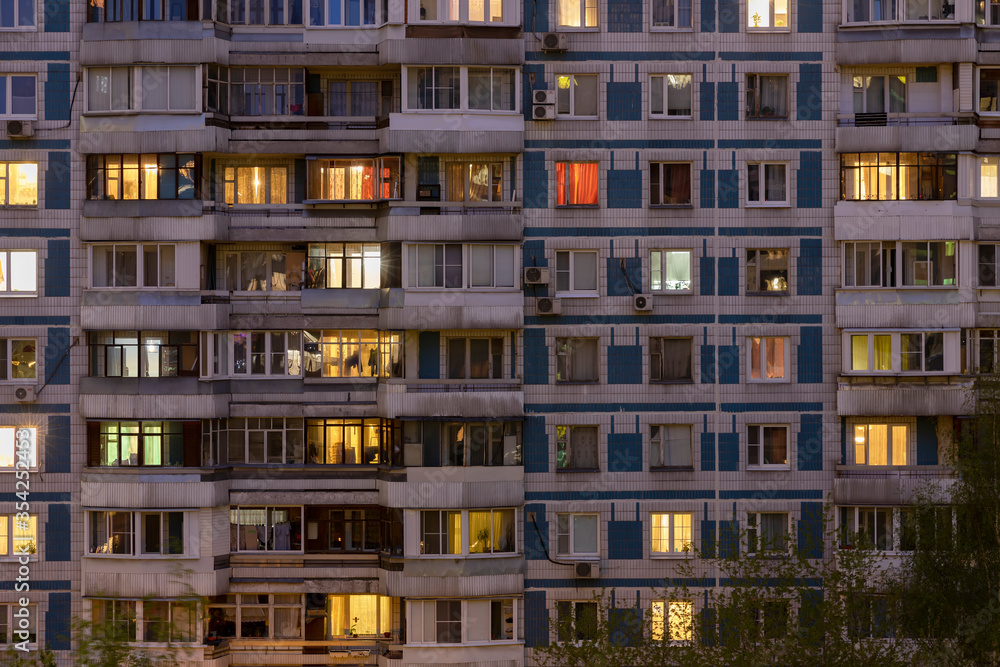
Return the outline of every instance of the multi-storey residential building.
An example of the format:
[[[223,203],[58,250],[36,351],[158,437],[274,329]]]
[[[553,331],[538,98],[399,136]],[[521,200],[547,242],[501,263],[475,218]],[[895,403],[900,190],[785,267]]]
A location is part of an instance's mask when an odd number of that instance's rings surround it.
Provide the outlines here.
[[[0,0],[2,154],[0,251],[0,472],[9,483],[0,501],[0,570],[10,582],[27,566],[31,591],[0,590],[0,642],[14,642],[19,597],[30,598],[30,646],[47,643],[69,661],[71,615],[114,624],[142,647],[186,646],[191,665],[530,665],[532,646],[551,640],[548,619],[592,614],[591,595],[605,586],[643,610],[694,616],[700,600],[657,601],[653,592],[695,548],[750,549],[741,532],[775,546],[794,531],[813,551],[827,501],[841,525],[864,530],[885,551],[906,552],[906,505],[921,482],[946,477],[938,455],[965,409],[963,390],[977,369],[993,367],[999,328],[999,236],[990,210],[1000,195],[996,5],[712,0],[499,0],[138,2],[134,0]],[[29,489],[14,484],[17,443],[27,452]]]

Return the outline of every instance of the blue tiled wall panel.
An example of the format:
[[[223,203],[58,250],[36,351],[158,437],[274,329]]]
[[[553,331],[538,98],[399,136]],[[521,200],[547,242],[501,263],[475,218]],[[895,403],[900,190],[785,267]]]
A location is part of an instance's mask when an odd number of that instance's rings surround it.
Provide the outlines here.
[[[700,529],[701,533],[701,554],[706,558],[715,558],[716,529],[716,521],[702,520]]]
[[[719,462],[719,470],[723,472],[734,472],[739,471],[739,433],[719,433],[717,436],[718,440]]]
[[[804,414],[800,416],[800,428],[797,438],[797,448],[798,470],[803,471],[821,471],[823,467],[822,434],[822,415]]]
[[[71,447],[71,429],[69,416],[59,415],[57,416],[49,416],[44,436],[44,472],[49,473],[71,473],[70,463]]]
[[[737,257],[724,257],[719,259],[719,281],[718,290],[720,296],[739,296],[739,262]]]
[[[800,73],[796,97],[796,115],[798,120],[822,120],[822,80],[820,64],[804,63],[799,65]],[[800,12],[800,23],[802,17]]]
[[[524,0],[523,6],[524,30],[543,33],[550,31],[549,22],[549,3],[545,2],[537,2],[537,0]]]
[[[797,293],[802,296],[818,296],[822,294],[822,239],[800,239],[797,279]]]
[[[706,209],[715,208],[715,187],[716,175],[714,170],[703,169],[699,171],[700,207]]]
[[[418,185],[435,185],[439,184],[440,173],[439,170],[439,156],[417,156],[417,167]]]
[[[523,208],[548,208],[548,177],[545,165],[545,152],[524,152],[523,157],[523,173],[524,187]]]
[[[44,31],[48,33],[70,32],[70,0],[45,0],[44,5]]]
[[[544,473],[549,471],[549,457],[548,452],[549,444],[545,429],[546,421],[544,416],[529,416],[524,419],[522,439],[524,469],[525,473]]]
[[[545,68],[544,64],[529,64],[524,65],[523,75],[522,96],[522,106],[526,122],[533,120],[532,113],[533,100],[532,93],[535,90],[547,90],[547,85],[545,79]]]
[[[45,101],[44,120],[61,120],[66,121],[70,119],[70,107],[71,93],[69,64],[63,63],[48,63],[47,68],[47,77],[44,88],[45,92]]]
[[[612,608],[608,610],[609,615],[610,639],[612,645],[623,646],[636,646],[641,640],[643,625],[643,609],[634,607],[632,608]]]
[[[700,120],[705,121],[709,121],[714,120],[715,100],[715,83],[704,81],[698,84],[699,94]]]
[[[822,343],[823,335],[823,327],[802,326],[800,330],[800,339],[797,351],[798,373],[798,382],[804,384],[821,384],[823,380],[822,366],[823,362],[823,347]]]
[[[524,626],[525,630],[524,637],[526,647],[531,648],[538,646],[547,646],[549,642],[549,618],[546,606],[546,591],[524,591]]]
[[[917,444],[917,465],[938,465],[938,441],[936,428],[937,422],[937,417],[931,416],[917,417],[917,428],[916,432]]]
[[[740,525],[738,521],[734,520],[720,521],[719,532],[719,558],[734,558],[739,553]]]
[[[715,346],[709,345],[700,345],[700,364],[701,368],[700,381],[701,384],[714,384],[716,381],[716,371]]]
[[[608,457],[607,468],[609,472],[642,472],[643,468],[642,457],[642,435],[638,433],[613,433],[608,435]]]
[[[823,0],[799,0],[797,4],[798,24],[798,33],[821,33],[823,30]]]
[[[710,33],[715,32],[716,12],[715,0],[702,0],[701,5],[700,28],[700,32],[705,33]]]
[[[608,347],[608,384],[643,384],[642,349],[641,345],[625,346],[612,345]]]
[[[718,84],[718,121],[733,121],[738,120],[739,105],[738,102],[738,84],[734,82],[722,82]]]
[[[823,557],[823,503],[817,502],[801,502],[800,519],[797,532],[799,553],[806,557],[818,559]]]
[[[797,200],[796,204],[798,208],[822,208],[822,153],[815,151],[802,151],[800,155],[800,164],[797,174],[797,185],[796,190]]]
[[[440,332],[436,331],[422,331],[419,333],[418,372],[420,379],[439,379],[440,375]]]
[[[642,121],[642,115],[641,82],[610,82],[606,84],[607,102],[607,114],[608,120],[619,121]],[[642,6],[638,4],[639,30],[628,32],[636,32],[641,30]],[[618,0],[630,2],[633,0]]]
[[[71,602],[72,594],[67,592],[48,593],[48,605],[45,617],[45,643],[50,650],[57,651],[69,651],[71,647],[71,637],[70,622],[72,617]]]
[[[740,5],[739,0],[719,0],[718,5],[718,10],[719,32],[724,33],[734,33],[739,32],[740,14]]]
[[[549,383],[549,349],[545,342],[545,330],[540,328],[523,329],[524,379],[524,385],[544,385]]]
[[[642,560],[643,556],[643,527],[641,521],[608,521],[608,530],[609,559]]]
[[[621,269],[624,262],[624,270],[636,292],[643,292],[641,258],[637,257],[622,258],[608,257],[607,262],[607,296],[629,296],[633,293]]]
[[[638,209],[642,207],[642,170],[616,170],[607,171],[607,208],[612,209]]]
[[[70,385],[70,361],[67,354],[71,344],[69,328],[55,327],[47,329],[47,340],[44,352],[45,383],[55,385]]]
[[[719,384],[739,384],[740,364],[739,347],[736,345],[728,345],[724,346],[718,346],[718,361],[717,365],[719,380]]]
[[[70,517],[70,504],[48,504],[48,519],[45,526],[45,539],[42,550],[42,555],[46,561],[71,561],[71,545],[72,523]]]
[[[48,240],[47,245],[47,255],[44,265],[44,274],[45,278],[44,295],[48,297],[63,297],[70,296],[70,245],[68,240]]]
[[[739,188],[738,171],[734,169],[718,171],[718,196],[719,208],[734,209],[739,207]]]
[[[45,174],[45,209],[53,209],[66,210],[70,208],[71,171],[69,152],[48,152],[48,167]]]
[[[712,433],[702,432],[700,441],[701,447],[701,471],[714,471],[716,468],[716,434]]]

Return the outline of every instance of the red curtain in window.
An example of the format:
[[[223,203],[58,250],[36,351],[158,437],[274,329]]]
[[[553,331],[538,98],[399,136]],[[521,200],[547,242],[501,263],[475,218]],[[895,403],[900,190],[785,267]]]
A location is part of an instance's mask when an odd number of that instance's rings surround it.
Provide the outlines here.
[[[569,194],[570,204],[579,205],[596,205],[598,201],[598,163],[584,163],[582,164],[572,164],[570,170]]]
[[[374,176],[374,170],[372,166],[365,166],[362,171],[361,184],[361,200],[374,200],[374,184],[373,180]]]
[[[566,171],[567,163],[560,162],[556,164],[556,173],[557,182],[556,186],[557,198],[557,206],[566,206]]]

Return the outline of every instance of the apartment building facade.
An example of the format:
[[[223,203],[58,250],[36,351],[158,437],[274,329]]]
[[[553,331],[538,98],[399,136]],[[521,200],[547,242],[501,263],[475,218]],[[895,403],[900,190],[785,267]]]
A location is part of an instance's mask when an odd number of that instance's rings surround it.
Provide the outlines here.
[[[592,592],[611,587],[623,607],[694,617],[702,601],[657,599],[655,591],[695,549],[803,548],[820,557],[821,516],[830,503],[838,525],[865,532],[884,551],[906,553],[904,508],[921,482],[945,479],[939,456],[965,409],[963,390],[977,369],[992,367],[999,328],[994,207],[1000,192],[995,5],[732,1],[292,0],[3,1],[0,6],[4,195],[0,236],[0,464],[12,482],[0,501],[0,567],[16,577],[18,552],[29,551],[31,646],[46,644],[71,659],[70,616],[114,624],[141,647],[180,646],[191,665],[531,665],[531,647],[552,640],[548,620],[593,614]],[[0,589],[0,641],[15,643],[20,591]],[[28,451],[28,488],[14,486],[17,451]],[[703,566],[699,584],[716,586],[719,574]]]

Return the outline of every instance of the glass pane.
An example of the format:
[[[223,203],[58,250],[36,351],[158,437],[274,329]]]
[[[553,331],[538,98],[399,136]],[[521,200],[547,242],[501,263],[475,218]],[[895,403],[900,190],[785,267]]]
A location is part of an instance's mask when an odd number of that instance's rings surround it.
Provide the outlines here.
[[[573,553],[580,554],[589,554],[598,552],[598,517],[591,515],[573,515]]]

